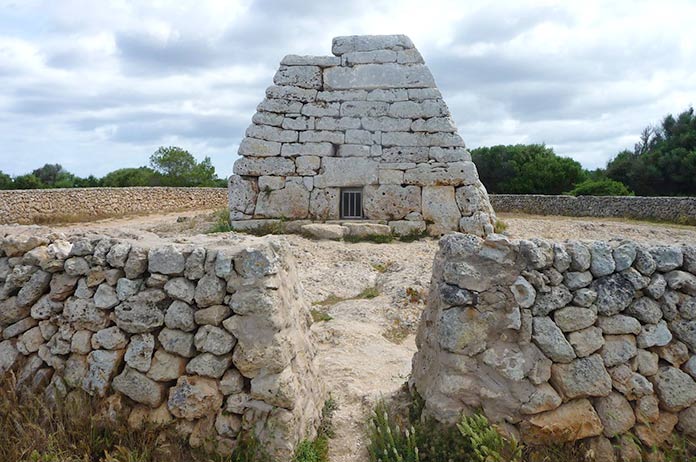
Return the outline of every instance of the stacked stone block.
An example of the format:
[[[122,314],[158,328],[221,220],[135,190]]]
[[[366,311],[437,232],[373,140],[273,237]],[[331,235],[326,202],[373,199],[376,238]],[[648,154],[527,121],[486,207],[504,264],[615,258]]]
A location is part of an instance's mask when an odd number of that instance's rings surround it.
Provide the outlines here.
[[[628,241],[555,243],[539,239],[515,241],[493,234],[485,240],[456,233],[442,238],[434,266],[430,299],[419,328],[412,383],[425,400],[427,413],[442,421],[455,421],[461,413],[481,408],[488,417],[528,443],[542,444],[591,438],[596,447],[611,448],[608,439],[624,451],[632,451],[630,432],[647,447],[659,446],[676,431],[696,437],[696,246],[643,245]]]
[[[485,188],[479,181],[476,169],[427,66],[409,38],[402,35],[337,37],[333,41],[333,56],[285,56],[274,78],[274,85],[266,89],[266,99],[260,103],[239,149],[229,190],[231,218],[233,222],[256,219],[275,219],[327,221],[340,219],[339,188],[363,187],[365,219],[387,222],[395,229],[404,231],[437,234],[457,230],[482,236],[492,232],[494,217]]]
[[[234,449],[240,431],[253,433],[277,460],[289,460],[297,443],[316,434],[324,395],[314,365],[315,350],[308,331],[311,320],[292,261],[283,241],[265,238],[229,247],[159,244],[153,246],[101,236],[66,238],[58,234],[40,235],[34,231],[0,238],[0,375],[14,369],[20,389],[68,399],[78,389],[106,400],[104,406],[123,410],[134,429],[146,423],[178,423],[175,428],[195,447],[207,444],[223,454]]]

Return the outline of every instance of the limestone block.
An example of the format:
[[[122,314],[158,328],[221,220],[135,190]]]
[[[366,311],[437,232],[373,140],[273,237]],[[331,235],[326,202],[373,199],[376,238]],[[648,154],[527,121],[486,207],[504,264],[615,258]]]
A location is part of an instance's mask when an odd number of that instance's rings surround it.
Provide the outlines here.
[[[370,145],[348,144],[338,146],[337,157],[370,157]]]
[[[296,101],[291,101],[283,99],[264,99],[257,107],[257,111],[262,112],[266,112],[288,114],[295,114],[299,115],[303,105],[303,103]]]
[[[366,100],[367,95],[367,91],[363,90],[340,90],[338,91],[322,91],[318,92],[317,97],[317,101],[324,101],[328,102],[341,101],[362,101]]]
[[[585,358],[578,358],[567,364],[554,364],[551,368],[551,383],[557,391],[559,391],[565,399],[571,399],[589,397],[599,397],[608,395],[612,388],[612,383],[611,378],[604,366],[602,359],[599,355],[592,355]]]
[[[168,407],[170,411],[174,416],[188,420],[200,418],[208,415],[215,414],[222,405],[223,397],[219,391],[215,380],[208,378],[189,376],[181,376],[177,381],[176,386],[172,387],[169,392]]]
[[[311,131],[306,131],[300,132],[300,136],[299,139],[300,143],[321,143],[344,144],[345,136],[343,132],[331,131],[319,131],[313,130]]]
[[[252,117],[252,122],[256,124],[262,125],[281,126],[284,119],[284,115],[268,112],[256,112]]]
[[[317,188],[345,187],[369,185],[378,183],[378,177],[377,162],[373,160],[362,158],[327,158],[322,159],[322,168],[319,175],[315,176],[314,185]]]
[[[341,103],[340,115],[343,117],[349,117],[374,118],[388,115],[389,103],[378,101],[348,101]]]
[[[457,230],[459,226],[460,212],[455,199],[455,189],[451,186],[424,186],[422,189],[422,213],[425,220],[433,223],[428,226],[429,233],[434,234],[441,234],[453,230]],[[407,170],[405,177],[409,174]]]
[[[316,90],[284,85],[280,86],[273,85],[267,88],[266,91],[266,95],[268,98],[285,99],[291,101],[299,101],[305,103],[315,101],[317,92]]]
[[[285,184],[285,177],[267,176],[263,176],[258,178],[258,189],[261,191],[275,190],[283,188]]]
[[[257,139],[280,143],[286,142],[290,143],[298,141],[298,132],[293,130],[286,130],[276,127],[265,125],[261,125],[251,124],[246,131],[246,139]],[[279,154],[279,146],[277,150]]]
[[[580,399],[571,401],[554,410],[532,416],[522,422],[521,427],[522,440],[529,444],[553,444],[601,435],[603,431],[603,426],[599,417],[595,410],[587,399]]]
[[[450,115],[449,110],[443,100],[428,100],[420,102],[412,101],[396,102],[390,105],[389,112],[389,116],[404,119],[426,119],[447,117]],[[413,130],[416,131],[422,131],[439,132],[443,131],[452,132],[451,127],[445,130]],[[410,127],[413,129],[413,123],[418,128],[423,122],[414,121]],[[442,124],[442,121],[438,122],[431,122],[431,124]],[[448,124],[442,125],[447,128]]]
[[[322,88],[322,72],[320,67],[316,66],[285,66],[281,65],[274,77],[273,82],[277,85],[281,85],[296,86],[301,88],[318,89]]]
[[[412,123],[410,119],[403,119],[385,116],[379,117],[363,117],[360,119],[362,128],[366,130],[375,131],[383,131],[381,132],[389,131],[404,132],[409,130]]]
[[[339,201],[339,196],[340,190],[337,188],[316,188],[310,193],[309,212],[309,217],[316,220],[334,220],[340,218]]]
[[[426,223],[423,221],[417,221],[401,220],[399,221],[390,221],[388,224],[391,229],[392,233],[397,236],[402,237],[418,235],[423,234],[426,230]]]
[[[263,139],[249,138],[244,138],[240,144],[238,151],[238,155],[242,156],[259,157],[271,157],[280,155],[281,144],[280,142],[272,141],[268,141]]]
[[[397,61],[397,52],[391,50],[387,50],[379,49],[381,50],[365,51],[358,51],[346,53],[341,56],[342,65],[347,66],[351,66],[357,64],[386,63],[393,63]]]
[[[283,217],[290,219],[298,219],[307,218],[309,211],[309,201],[310,193],[303,184],[293,183],[286,183],[285,188],[278,190],[267,192],[261,192],[258,197],[255,211],[255,215],[259,217],[266,217],[270,218]]]
[[[362,130],[350,129],[345,131],[345,144],[362,144],[366,145],[379,144],[381,140],[381,137],[379,133],[373,133],[366,130]]]
[[[339,57],[331,56],[319,56],[297,55],[291,54],[285,56],[281,61],[280,65],[289,66],[310,66],[329,67],[341,65],[341,61]]]
[[[402,35],[354,35],[352,36],[343,36],[335,37],[332,42],[332,53],[337,56],[353,52],[361,52],[377,50],[395,50],[399,51],[414,48],[414,45],[408,36]]]
[[[622,394],[612,392],[605,397],[598,398],[595,402],[595,408],[604,427],[604,436],[611,438],[629,431],[635,425],[635,417],[633,409],[628,401]]]
[[[300,156],[295,159],[297,174],[299,175],[308,176],[312,176],[316,175],[321,165],[321,158],[317,156]],[[279,188],[273,188],[276,189],[281,189]]]
[[[421,210],[421,191],[419,187],[415,186],[385,185],[378,186],[366,186],[364,189],[364,199],[363,207],[365,215],[368,219],[387,220],[398,220],[403,219],[409,212]]]
[[[391,229],[386,225],[374,223],[347,222],[342,225],[347,228],[350,236],[360,237],[379,236],[389,236],[391,233]]]
[[[284,157],[310,156],[327,157],[334,156],[334,148],[332,144],[327,142],[322,142],[320,143],[308,143],[288,144],[284,144],[281,149],[281,155]]]
[[[403,65],[395,63],[388,63],[384,64],[363,64],[352,67],[336,67],[324,69],[324,87],[330,90],[353,89],[368,89],[415,88],[435,88],[434,78],[427,67],[419,64],[411,65]]]
[[[332,103],[318,102],[312,102],[304,105],[302,109],[301,114],[305,116],[318,117],[338,117],[340,112],[340,103],[336,102]]]
[[[404,172],[400,170],[387,169],[379,168],[379,185],[399,185],[403,184]]]
[[[355,117],[321,117],[316,120],[316,130],[336,130],[359,129],[361,126],[361,122],[359,118]]]
[[[393,89],[385,90],[381,89],[377,89],[369,92],[366,99],[369,101],[383,101],[387,102],[404,101],[408,100],[408,91],[405,89]]]
[[[288,130],[311,130],[315,128],[315,117],[297,116],[294,117],[285,117],[283,120],[281,125],[283,129]]]
[[[273,175],[281,175],[279,176],[291,175],[295,173],[295,164],[291,159],[273,157],[263,158],[251,158],[243,157],[234,162],[234,173],[238,175],[254,176]]]
[[[306,224],[301,227],[301,233],[316,239],[324,240],[339,240],[349,233],[347,227],[335,224]]]
[[[478,211],[482,211],[487,213],[492,214],[493,210],[490,206],[488,195],[482,184],[473,184],[457,187],[455,192],[456,200],[462,215],[469,216]]]
[[[125,395],[134,401],[145,404],[153,408],[155,408],[163,402],[165,395],[165,387],[138,371],[129,367],[125,367],[122,373],[113,379],[113,386],[115,390]]]
[[[162,350],[157,350],[154,354],[151,366],[147,374],[148,377],[154,380],[164,382],[176,380],[181,376],[184,375],[187,359],[177,355],[168,353]]]
[[[454,186],[477,185],[479,181],[477,172],[473,162],[457,162],[448,164],[443,167],[433,167],[427,164],[419,164],[416,168],[407,170],[404,177],[404,183],[424,186],[437,186],[450,185]]]

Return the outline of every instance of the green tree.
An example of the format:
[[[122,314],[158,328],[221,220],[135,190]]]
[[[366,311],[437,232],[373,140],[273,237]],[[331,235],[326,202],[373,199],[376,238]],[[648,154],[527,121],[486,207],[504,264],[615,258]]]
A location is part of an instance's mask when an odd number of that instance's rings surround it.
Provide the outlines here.
[[[551,148],[538,144],[530,145],[498,146],[478,148],[472,151],[472,158],[477,167],[482,182],[491,193],[514,194],[561,194],[571,189],[586,178],[586,173],[578,162],[572,159],[558,156]]]
[[[39,178],[32,174],[27,174],[15,177],[13,184],[14,189],[41,189],[46,187]]]
[[[205,157],[202,162],[197,163],[193,155],[184,149],[177,147],[172,146],[168,147],[160,147],[150,158],[150,164],[153,170],[161,176],[161,184],[168,186],[212,186],[216,185],[217,177],[209,157]]]
[[[98,178],[93,175],[89,175],[89,176],[85,178],[77,177],[74,178],[74,187],[78,188],[82,188],[97,187],[102,186],[102,180]]]
[[[585,195],[598,196],[628,196],[633,194],[623,183],[606,178],[602,179],[588,179],[578,184],[574,189],[569,192],[570,195],[579,196]]]
[[[67,188],[74,187],[75,180],[75,176],[66,170],[59,164],[47,164],[35,170],[30,173],[40,180],[46,187],[53,188]]]
[[[633,151],[624,150],[616,155],[607,165],[606,174],[611,179],[622,182],[638,195],[696,195],[696,126],[696,116],[692,107],[676,116],[669,115],[664,118],[659,126],[644,129]]]
[[[150,186],[153,186],[157,184],[157,175],[153,170],[147,167],[140,167],[138,168],[126,168],[113,171],[104,176],[101,180],[101,185],[108,187]]]
[[[5,190],[12,189],[13,187],[13,181],[11,176],[1,171],[0,172],[0,190]]]

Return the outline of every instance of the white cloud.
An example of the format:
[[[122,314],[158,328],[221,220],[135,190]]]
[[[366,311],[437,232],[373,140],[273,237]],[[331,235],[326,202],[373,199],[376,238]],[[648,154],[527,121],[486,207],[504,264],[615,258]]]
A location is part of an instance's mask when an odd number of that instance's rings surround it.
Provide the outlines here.
[[[229,174],[241,136],[284,54],[329,54],[331,37],[348,34],[406,33],[422,51],[443,92],[464,139],[470,147],[497,144],[544,142],[589,167],[603,166],[610,157],[623,148],[630,148],[644,126],[657,122],[666,114],[681,111],[696,101],[696,47],[691,31],[696,5],[690,1],[654,2],[646,1],[586,2],[538,1],[464,2],[452,0],[356,0],[352,1],[220,0],[139,1],[117,0],[96,3],[85,0],[0,0],[0,139],[0,170],[19,175],[48,162],[59,162],[74,173],[101,175],[114,168],[143,165],[158,145],[177,144],[201,157],[210,155],[221,177]]]

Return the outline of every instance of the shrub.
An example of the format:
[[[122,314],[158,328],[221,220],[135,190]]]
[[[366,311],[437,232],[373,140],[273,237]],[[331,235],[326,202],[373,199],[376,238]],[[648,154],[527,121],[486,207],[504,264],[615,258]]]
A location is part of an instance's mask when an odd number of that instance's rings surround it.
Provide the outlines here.
[[[508,227],[507,223],[501,220],[496,220],[494,224],[494,232],[497,234],[503,233]]]
[[[576,196],[629,196],[634,194],[623,183],[609,179],[599,179],[597,180],[587,180],[580,183],[572,190],[568,193],[571,195]]]

